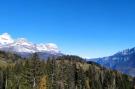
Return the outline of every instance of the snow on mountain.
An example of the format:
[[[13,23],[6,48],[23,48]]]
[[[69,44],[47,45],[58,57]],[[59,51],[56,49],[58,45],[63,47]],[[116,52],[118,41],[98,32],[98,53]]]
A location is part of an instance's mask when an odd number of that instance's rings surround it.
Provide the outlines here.
[[[8,47],[12,47],[14,49],[11,51],[17,52],[21,52],[32,53],[36,52],[36,50],[35,45],[30,42],[29,42],[24,38],[20,38],[18,39],[13,43],[8,45],[10,46]]]
[[[93,61],[99,64],[104,66],[105,67],[117,70],[124,73],[135,77],[135,47],[133,48],[124,50],[116,53],[116,54],[106,57],[100,58],[90,59],[90,61]]]
[[[40,52],[47,52],[45,51],[52,52],[59,53],[60,51],[56,44],[50,43],[46,43],[48,44],[37,44],[36,47],[37,51]]]
[[[48,51],[50,51],[58,53],[59,51],[59,49],[56,44],[51,43],[47,43],[46,46]]]
[[[22,53],[29,53],[42,52],[46,52],[51,54],[55,54],[60,53],[60,51],[56,44],[51,43],[43,44],[44,43],[39,44],[35,44],[31,42],[30,43],[27,39],[23,38],[14,39],[7,33],[3,33],[5,34],[0,35],[0,50],[11,52]]]
[[[2,33],[4,34],[0,35],[0,45],[6,45],[14,42],[14,41],[8,33]]]

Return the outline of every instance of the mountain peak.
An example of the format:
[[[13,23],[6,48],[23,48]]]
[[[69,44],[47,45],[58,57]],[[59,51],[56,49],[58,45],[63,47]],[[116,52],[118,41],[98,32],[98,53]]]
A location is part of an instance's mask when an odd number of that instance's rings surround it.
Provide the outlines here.
[[[29,45],[29,46],[33,45],[33,43],[28,41],[27,39],[23,38],[18,38],[15,42],[16,45]]]
[[[59,49],[57,45],[53,43],[47,43],[46,45],[47,49],[51,51],[55,51],[59,52]]]
[[[25,53],[29,53],[42,52],[47,52],[52,54],[55,53],[53,54],[58,53],[60,52],[58,47],[57,45],[53,43],[49,43],[43,44],[44,43],[36,44],[35,44],[31,42],[24,38],[13,39],[8,33],[2,33],[4,34],[0,35],[0,45],[1,43],[0,48],[0,50],[13,52],[17,52],[21,53],[21,52]]]
[[[17,41],[22,42],[27,42],[29,41],[25,38],[18,38]]]
[[[2,33],[4,34],[0,35],[0,44],[2,45],[6,45],[14,42],[13,38],[7,33]]]

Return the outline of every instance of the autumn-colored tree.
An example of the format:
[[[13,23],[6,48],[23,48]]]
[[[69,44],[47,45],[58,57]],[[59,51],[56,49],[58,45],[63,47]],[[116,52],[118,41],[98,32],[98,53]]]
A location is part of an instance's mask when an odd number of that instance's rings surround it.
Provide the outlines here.
[[[47,76],[43,76],[40,80],[39,87],[39,89],[47,89],[47,78],[48,80]]]

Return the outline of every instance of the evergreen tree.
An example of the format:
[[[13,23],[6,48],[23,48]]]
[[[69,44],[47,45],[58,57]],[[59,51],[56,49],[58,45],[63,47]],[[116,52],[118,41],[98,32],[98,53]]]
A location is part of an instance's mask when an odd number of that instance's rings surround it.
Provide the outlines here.
[[[41,62],[38,57],[37,54],[33,54],[32,58],[26,61],[24,68],[24,73],[22,74],[23,76],[23,78],[26,83],[26,85],[30,87],[30,89],[37,89],[39,84],[40,78],[42,77],[43,73],[42,69]]]

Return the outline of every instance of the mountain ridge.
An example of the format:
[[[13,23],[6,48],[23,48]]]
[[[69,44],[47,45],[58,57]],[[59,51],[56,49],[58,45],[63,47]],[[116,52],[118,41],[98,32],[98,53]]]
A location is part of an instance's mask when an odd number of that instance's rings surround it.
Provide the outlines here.
[[[48,55],[54,55],[54,57],[57,53],[57,55],[61,55],[62,54],[59,49],[57,45],[53,43],[48,43],[42,44],[44,43],[36,44],[31,42],[24,38],[13,39],[8,33],[2,33],[4,34],[0,35],[0,50],[3,51],[9,52],[13,52],[25,57],[27,54],[27,56],[34,53],[42,53],[43,57],[45,53],[46,55],[45,59],[46,58],[50,56]]]
[[[99,58],[90,59],[90,61],[93,61],[97,63],[102,65],[103,66],[107,67],[108,68],[114,69],[129,75],[134,76],[135,76],[135,65],[134,67],[135,63],[135,47],[134,47],[130,49],[126,49],[122,51],[118,52],[115,54],[110,56]]]

